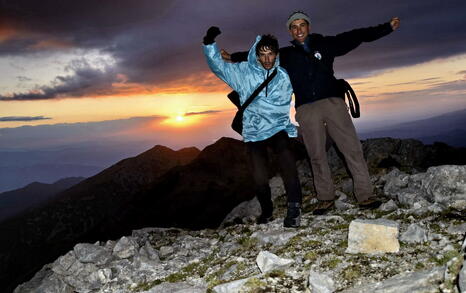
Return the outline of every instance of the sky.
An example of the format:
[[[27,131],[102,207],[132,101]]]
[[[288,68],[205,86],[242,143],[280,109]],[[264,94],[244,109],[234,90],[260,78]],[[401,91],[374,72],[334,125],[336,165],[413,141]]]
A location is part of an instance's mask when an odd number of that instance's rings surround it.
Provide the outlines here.
[[[304,10],[311,18],[311,32],[332,36],[356,28],[372,26],[389,21],[394,16],[401,17],[400,29],[383,38],[361,46],[335,61],[336,77],[347,79],[356,91],[361,105],[361,118],[354,120],[359,130],[373,129],[400,122],[424,118],[466,108],[466,0],[435,0],[386,1],[372,0],[348,1],[343,0],[287,1],[239,0],[235,1],[215,0],[178,1],[174,0],[137,0],[65,1],[1,0],[0,5],[0,147],[50,146],[102,139],[129,140],[149,140],[169,146],[204,146],[223,136],[237,137],[229,127],[235,108],[225,96],[231,90],[208,70],[202,51],[201,42],[206,30],[213,25],[220,27],[222,33],[217,39],[218,45],[230,52],[248,50],[257,34],[271,33],[277,36],[281,46],[289,45],[290,37],[285,24],[290,12]]]

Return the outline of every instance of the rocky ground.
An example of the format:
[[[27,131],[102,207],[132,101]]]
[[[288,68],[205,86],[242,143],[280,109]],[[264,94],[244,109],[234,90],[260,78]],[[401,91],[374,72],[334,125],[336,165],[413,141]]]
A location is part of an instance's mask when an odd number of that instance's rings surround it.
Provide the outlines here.
[[[253,221],[260,212],[257,201],[244,202],[229,214],[219,229],[193,231],[171,228],[149,228],[133,231],[132,235],[112,241],[76,245],[73,250],[45,267],[30,281],[17,287],[15,292],[236,292],[453,292],[466,292],[465,236],[466,232],[466,166],[449,166],[431,167],[424,174],[411,170],[409,175],[396,169],[371,177],[378,193],[386,202],[377,210],[362,210],[355,204],[351,192],[351,179],[343,177],[336,178],[337,194],[336,208],[324,216],[314,216],[310,212],[315,201],[308,164],[304,161],[298,163],[304,194],[304,209],[301,228],[282,228],[285,209],[284,189],[280,177],[270,179],[275,205],[275,220],[267,224],[257,225]]]

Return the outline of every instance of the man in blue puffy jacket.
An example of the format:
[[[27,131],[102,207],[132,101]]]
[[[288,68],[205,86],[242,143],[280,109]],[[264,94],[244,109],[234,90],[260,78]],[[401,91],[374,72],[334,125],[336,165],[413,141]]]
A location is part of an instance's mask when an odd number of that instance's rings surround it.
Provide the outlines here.
[[[333,140],[343,155],[353,178],[354,192],[360,208],[374,208],[380,205],[381,201],[374,196],[366,162],[365,162],[361,145],[344,101],[344,92],[339,82],[334,75],[333,64],[335,57],[344,55],[356,48],[364,42],[371,42],[389,34],[398,28],[400,24],[399,18],[395,17],[388,22],[372,27],[356,29],[333,36],[325,36],[310,32],[311,26],[310,18],[304,12],[298,11],[291,14],[286,23],[287,29],[292,37],[291,46],[280,48],[281,65],[289,75],[295,96],[296,120],[299,124],[303,134],[303,139],[311,161],[315,187],[319,201],[314,210],[313,214],[322,214],[334,207],[335,192],[327,159],[326,150],[326,143],[327,133]],[[222,50],[222,57],[226,60],[237,62],[244,60],[244,52],[229,54]]]
[[[271,148],[277,155],[282,178],[285,186],[288,202],[287,214],[284,220],[284,227],[299,227],[300,221],[302,195],[294,157],[289,144],[289,137],[297,137],[297,129],[291,122],[289,117],[292,89],[288,75],[284,69],[279,66],[278,49],[278,42],[275,37],[268,35],[258,36],[248,54],[247,62],[233,63],[224,62],[214,39],[221,33],[217,27],[210,27],[204,39],[204,52],[209,66],[213,73],[226,83],[239,94],[242,105],[248,98],[268,77],[276,68],[277,74],[265,87],[245,110],[243,116],[243,126],[242,135],[250,155],[256,187],[256,194],[262,209],[262,213],[258,219],[258,223],[266,223],[272,220],[273,204],[271,198],[271,193],[268,181],[268,165],[267,148]]]

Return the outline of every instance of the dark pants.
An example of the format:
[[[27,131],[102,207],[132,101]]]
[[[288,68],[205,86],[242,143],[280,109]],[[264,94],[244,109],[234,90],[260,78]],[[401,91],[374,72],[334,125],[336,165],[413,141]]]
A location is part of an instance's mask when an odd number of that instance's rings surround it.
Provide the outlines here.
[[[257,197],[261,205],[262,211],[264,213],[270,212],[273,208],[269,183],[268,170],[268,156],[267,149],[270,148],[277,156],[280,170],[280,174],[283,180],[287,196],[288,202],[292,202],[301,203],[302,199],[302,195],[296,166],[296,162],[290,147],[289,138],[285,131],[282,131],[265,140],[256,142],[247,142],[246,144],[249,152],[252,165],[254,179],[256,184],[255,188]]]
[[[353,178],[354,190],[355,196],[360,203],[372,196],[372,187],[367,165],[364,158],[361,144],[357,136],[355,128],[347,110],[347,107],[343,99],[338,97],[333,97],[324,99],[298,107],[296,114],[296,118],[302,131],[305,145],[310,158],[314,177],[314,183],[317,193],[318,200],[334,200],[335,196],[334,187],[329,166],[327,159],[326,146],[326,132],[332,138],[343,155]]]

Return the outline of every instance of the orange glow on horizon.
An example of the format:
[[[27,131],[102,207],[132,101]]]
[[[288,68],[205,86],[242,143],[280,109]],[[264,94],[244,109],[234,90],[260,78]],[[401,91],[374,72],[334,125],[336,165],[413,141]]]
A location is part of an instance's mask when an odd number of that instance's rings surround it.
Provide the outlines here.
[[[210,73],[202,72],[196,76],[156,85],[130,83],[127,76],[120,73],[110,92],[100,95],[91,93],[86,97],[63,97],[47,100],[19,101],[0,101],[0,116],[42,116],[52,118],[47,120],[2,122],[0,128],[50,124],[88,122],[124,119],[131,117],[159,117],[149,125],[144,126],[154,131],[211,131],[206,128],[218,129],[218,125],[212,121],[220,121],[228,129],[234,114],[234,107],[225,95],[231,90],[221,81]],[[420,108],[419,112],[434,109],[452,109],[456,107],[464,107],[464,69],[466,65],[466,54],[449,58],[407,67],[403,67],[379,72],[374,75],[349,80],[357,93],[364,111],[364,117],[389,116],[399,110]],[[443,92],[436,93],[435,97],[420,95],[417,91],[435,90],[443,84],[452,84],[451,88],[440,88]],[[290,119],[294,118],[294,109]]]
[[[120,97],[135,96],[166,95],[184,95],[212,93],[218,93],[224,95],[232,90],[223,82],[211,73],[202,72],[183,78],[176,78],[172,81],[163,83],[158,85],[151,85],[128,82],[126,76],[122,74],[117,74],[118,82],[112,83],[113,90],[112,94],[96,95],[92,98]]]
[[[17,35],[17,31],[11,28],[5,27],[0,27],[0,42],[2,42],[11,39],[16,35]]]
[[[52,38],[45,34],[26,30],[19,28],[4,26],[0,27],[0,43],[14,39],[24,39],[29,38],[42,39],[29,46],[30,49],[38,49],[38,50],[51,48],[56,49],[66,49],[73,48],[74,45],[70,42],[65,40],[60,40]]]
[[[165,127],[184,128],[188,128],[198,124],[202,123],[202,118],[197,116],[202,116],[200,115],[190,116],[186,116],[183,114],[179,114],[174,116],[173,116],[166,119],[160,122],[156,122],[157,126],[160,127]]]
[[[51,48],[56,49],[68,49],[73,47],[73,44],[69,42],[57,40],[50,39],[52,40],[42,40],[31,46],[30,48],[35,49],[47,49]]]

